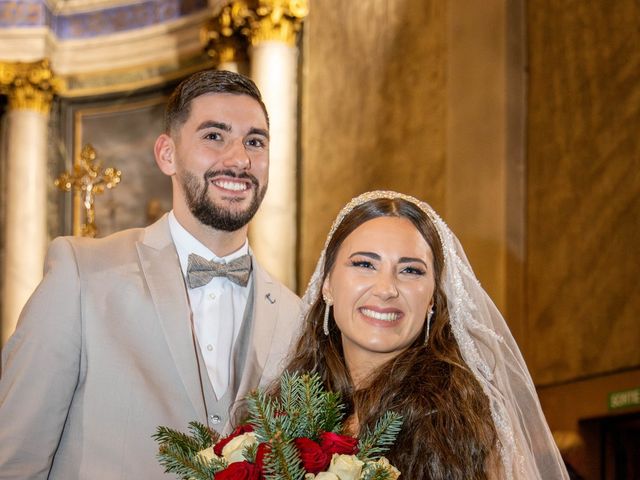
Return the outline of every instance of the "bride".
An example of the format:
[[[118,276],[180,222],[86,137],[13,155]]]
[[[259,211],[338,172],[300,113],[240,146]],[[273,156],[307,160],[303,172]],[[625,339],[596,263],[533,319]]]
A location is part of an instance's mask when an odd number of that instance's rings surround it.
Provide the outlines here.
[[[387,457],[407,479],[564,479],[569,478],[544,418],[530,375],[504,320],[475,277],[460,244],[444,222],[426,203],[396,192],[376,191],[360,195],[345,206],[334,222],[304,298],[306,325],[287,366],[287,371],[318,371],[327,388],[341,393],[347,408],[347,425],[352,435],[372,426],[387,409],[403,414],[402,432]]]

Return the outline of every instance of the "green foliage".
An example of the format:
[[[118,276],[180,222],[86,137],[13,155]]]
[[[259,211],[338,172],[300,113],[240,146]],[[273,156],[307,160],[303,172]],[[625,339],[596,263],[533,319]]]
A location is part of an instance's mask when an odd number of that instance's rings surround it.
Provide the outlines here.
[[[152,437],[161,444],[171,444],[176,446],[185,451],[199,451],[209,447],[216,443],[219,438],[219,434],[205,425],[197,421],[193,421],[189,423],[188,431],[192,432],[190,436],[184,433],[165,427],[158,427],[157,432]]]
[[[276,399],[261,391],[255,391],[248,396],[247,402],[249,414],[248,423],[253,426],[258,443],[269,443],[269,448],[264,460],[265,476],[267,480],[303,480],[306,473],[294,442],[296,438],[307,437],[317,442],[322,432],[341,432],[344,407],[341,403],[339,394],[325,391],[318,374],[292,374],[284,373],[281,380],[280,394]],[[160,426],[154,437],[160,444],[158,457],[166,473],[173,473],[185,480],[212,480],[215,474],[227,467],[227,461],[221,458],[208,460],[197,453],[209,448],[219,440],[218,434],[201,423],[191,422],[189,426],[190,435]],[[360,440],[358,458],[366,462],[376,459],[393,444],[402,424],[402,416],[388,411],[376,424],[373,432],[367,432]],[[365,468],[362,478],[366,480],[390,480],[392,475],[382,466],[369,464]],[[245,447],[243,457],[251,462],[255,462],[258,444]]]
[[[305,473],[296,447],[292,441],[296,438],[305,437],[316,440],[322,431],[335,429],[340,423],[342,416],[342,408],[339,403],[339,396],[324,391],[319,375],[301,375],[284,373],[281,380],[280,396],[276,399],[269,397],[261,392],[255,392],[250,395],[248,401],[249,421],[254,427],[259,442],[268,442],[271,448],[265,459],[265,469],[268,479],[302,479]]]
[[[268,480],[303,480],[306,473],[302,466],[298,451],[294,444],[291,440],[284,440],[282,436],[278,434],[270,441],[271,449],[265,458],[265,478]]]
[[[152,437],[160,443],[159,452],[157,456],[166,473],[173,473],[186,480],[210,480],[215,473],[226,468],[227,462],[222,459],[207,460],[197,455],[198,452],[212,446],[219,438],[218,433],[198,422],[189,422],[189,429],[191,436],[166,427],[158,427],[157,432]]]
[[[336,431],[340,429],[343,415],[343,407],[340,403],[340,395],[325,391],[318,374],[289,374],[285,372],[282,376],[280,394],[279,398],[272,398],[260,391],[252,393],[248,399],[249,421],[254,427],[257,436],[260,442],[268,441],[278,433],[286,441],[301,437],[306,437],[316,441],[321,431]]]
[[[392,446],[402,426],[402,416],[393,412],[386,412],[376,423],[373,432],[367,431],[360,439],[358,444],[359,450],[358,457],[360,460],[367,461],[376,459]]]
[[[249,413],[249,418],[248,422],[254,427],[254,432],[257,437],[259,442],[269,441],[274,435],[276,431],[276,425],[275,420],[277,409],[277,404],[271,398],[261,391],[254,391],[247,396],[247,406]]]
[[[325,395],[325,400],[324,407],[321,413],[321,417],[320,422],[324,431],[337,433],[342,430],[342,421],[344,414],[344,405],[340,403],[341,398],[339,393],[327,392]]]
[[[245,446],[242,453],[243,457],[249,462],[251,463],[255,463],[257,452],[258,445],[259,444],[255,443],[254,444],[250,444]]]

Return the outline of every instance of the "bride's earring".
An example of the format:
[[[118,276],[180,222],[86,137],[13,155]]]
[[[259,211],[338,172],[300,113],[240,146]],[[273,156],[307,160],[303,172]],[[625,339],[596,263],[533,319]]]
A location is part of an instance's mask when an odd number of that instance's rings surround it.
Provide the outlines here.
[[[332,301],[324,297],[325,307],[323,321],[323,330],[325,335],[328,336],[329,334],[329,315],[332,304]]]
[[[429,337],[430,331],[430,327],[431,319],[434,313],[434,309],[432,306],[431,308],[427,315],[426,322],[427,326],[425,339],[424,344],[427,345]]]

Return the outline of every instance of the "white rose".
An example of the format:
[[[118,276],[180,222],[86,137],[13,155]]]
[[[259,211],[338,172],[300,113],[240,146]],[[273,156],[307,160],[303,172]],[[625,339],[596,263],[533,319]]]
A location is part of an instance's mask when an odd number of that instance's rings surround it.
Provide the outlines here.
[[[209,448],[202,450],[197,453],[197,457],[201,458],[203,460],[210,461],[219,458],[214,452],[213,447],[209,447]]]
[[[369,463],[372,465],[382,466],[391,476],[391,480],[397,480],[401,473],[397,468],[390,464],[388,460],[384,457],[379,457],[378,461]]]
[[[355,456],[353,455],[344,455],[334,454],[332,458],[328,472],[334,473],[341,480],[358,480],[360,477],[364,463]]]
[[[246,447],[257,443],[256,435],[252,432],[248,432],[234,438],[225,445],[222,450],[222,456],[230,463],[241,462],[246,460],[243,455],[243,452]]]
[[[342,480],[336,474],[328,472],[320,472],[315,476],[315,480]]]

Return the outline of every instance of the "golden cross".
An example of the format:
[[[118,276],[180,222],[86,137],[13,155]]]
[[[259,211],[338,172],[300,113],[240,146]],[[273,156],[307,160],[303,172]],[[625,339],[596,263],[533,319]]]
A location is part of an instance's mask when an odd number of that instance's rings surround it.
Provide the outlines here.
[[[104,190],[114,188],[121,180],[121,172],[113,167],[108,167],[101,171],[100,162],[96,162],[96,151],[90,143],[83,147],[80,158],[80,162],[74,165],[73,172],[64,172],[53,182],[61,191],[74,191],[74,223],[73,234],[89,237],[96,237],[98,230],[95,221],[95,196],[104,192]],[[75,207],[75,198],[84,206],[86,223],[79,226],[79,214]]]

